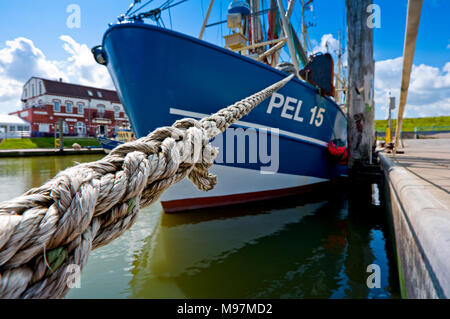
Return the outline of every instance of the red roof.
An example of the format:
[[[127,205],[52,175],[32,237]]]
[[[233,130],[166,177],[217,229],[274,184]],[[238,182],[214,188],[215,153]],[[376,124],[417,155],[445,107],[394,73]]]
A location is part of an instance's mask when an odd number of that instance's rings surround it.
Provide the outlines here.
[[[114,103],[121,103],[117,95],[116,91],[86,86],[57,81],[45,79],[42,79],[44,83],[46,94],[61,96],[78,98],[87,99],[96,99],[101,100],[110,101]],[[91,91],[92,95],[89,94]],[[100,92],[100,95],[97,93]]]

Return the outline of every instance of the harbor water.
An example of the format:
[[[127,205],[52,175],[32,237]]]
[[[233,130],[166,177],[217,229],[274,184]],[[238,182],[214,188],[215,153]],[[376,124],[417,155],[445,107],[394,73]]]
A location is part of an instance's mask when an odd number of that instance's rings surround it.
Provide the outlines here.
[[[108,245],[97,249],[91,253],[87,266],[83,270],[79,284],[70,291],[66,298],[400,298],[395,257],[383,201],[372,203],[352,195],[344,185],[337,185],[314,194],[252,205],[170,215],[163,213],[159,202],[141,210],[136,223],[123,235]],[[101,155],[80,156],[0,158],[0,201],[8,200],[42,184],[60,171],[79,162],[86,162],[100,159]],[[368,284],[374,268],[378,269],[379,285],[375,286]]]

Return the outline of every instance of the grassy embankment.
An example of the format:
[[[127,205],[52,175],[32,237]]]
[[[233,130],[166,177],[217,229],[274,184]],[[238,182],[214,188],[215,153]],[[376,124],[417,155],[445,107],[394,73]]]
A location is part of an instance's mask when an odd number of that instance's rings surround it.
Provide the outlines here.
[[[0,144],[0,149],[22,149],[45,148],[54,148],[54,138],[50,137],[43,137],[39,138],[26,138],[4,139]],[[64,137],[64,148],[72,148],[72,144],[77,143],[82,147],[93,146],[101,146],[95,138],[90,138]]]
[[[442,116],[438,117],[416,118],[403,118],[402,132],[413,132],[416,126],[419,130],[429,131],[434,130],[434,131],[445,130],[450,130],[450,116]],[[388,120],[375,120],[375,127],[376,131],[385,132],[388,125]],[[397,120],[393,119],[392,123],[394,132],[395,131]]]

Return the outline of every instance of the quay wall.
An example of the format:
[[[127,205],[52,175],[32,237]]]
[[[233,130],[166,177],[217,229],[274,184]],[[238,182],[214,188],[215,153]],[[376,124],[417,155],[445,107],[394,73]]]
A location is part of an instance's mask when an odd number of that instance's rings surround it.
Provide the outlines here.
[[[400,284],[403,297],[412,298],[450,298],[450,215],[449,208],[431,194],[428,189],[429,185],[401,166],[394,163],[386,153],[379,153],[380,158],[385,177],[384,189],[388,203],[388,208],[391,212],[397,258],[399,269]]]
[[[65,148],[63,152],[62,152],[57,149],[29,149],[7,150],[0,150],[0,158],[9,157],[20,157],[43,156],[55,156],[76,155],[82,155],[101,154],[105,154],[103,148],[94,148],[86,149],[88,148],[76,149],[71,149]]]

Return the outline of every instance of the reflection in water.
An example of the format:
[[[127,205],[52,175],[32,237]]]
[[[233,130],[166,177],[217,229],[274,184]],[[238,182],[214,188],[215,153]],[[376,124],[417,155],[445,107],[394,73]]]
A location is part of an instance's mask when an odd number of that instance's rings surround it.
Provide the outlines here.
[[[108,245],[92,252],[81,278],[81,289],[73,288],[66,298],[275,298],[399,298],[395,265],[384,214],[383,207],[370,205],[371,198],[349,197],[348,193],[340,191],[347,188],[340,186],[329,190],[294,200],[285,200],[270,204],[254,204],[250,207],[231,208],[172,215],[163,214],[159,202],[141,211],[135,225],[119,238]],[[7,200],[43,183],[75,162],[84,162],[99,159],[99,155],[86,156],[44,157],[0,159],[0,201]],[[366,271],[368,264],[378,264],[381,268],[381,289],[369,289],[365,283],[369,275]]]
[[[81,156],[61,156],[9,158],[0,158],[0,201],[8,200],[12,198],[20,195],[27,191],[31,188],[40,186],[48,180],[55,176],[58,172],[68,167],[73,166],[78,162],[88,162],[100,159],[103,155],[85,155]]]
[[[133,277],[130,282],[131,297],[138,298],[339,298],[396,297],[398,293],[390,291],[387,260],[383,232],[372,225],[358,225],[359,217],[354,218],[349,215],[348,201],[345,194],[334,194],[326,200],[320,198],[309,202],[297,203],[287,207],[234,210],[232,214],[225,212],[200,212],[176,215],[163,214],[155,232],[137,255],[133,263]],[[366,267],[377,262],[386,275],[380,289],[369,289],[366,285],[367,276]]]

